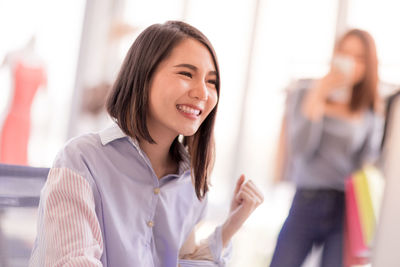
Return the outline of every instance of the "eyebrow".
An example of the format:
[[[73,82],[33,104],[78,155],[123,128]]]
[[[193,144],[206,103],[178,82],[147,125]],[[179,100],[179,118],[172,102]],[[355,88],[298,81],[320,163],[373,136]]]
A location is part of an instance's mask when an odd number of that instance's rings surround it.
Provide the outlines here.
[[[193,71],[197,71],[198,69],[197,67],[191,64],[183,63],[184,64],[180,64],[173,66],[176,67],[184,67],[192,70]],[[208,74],[217,75],[217,72],[215,71],[209,71]]]

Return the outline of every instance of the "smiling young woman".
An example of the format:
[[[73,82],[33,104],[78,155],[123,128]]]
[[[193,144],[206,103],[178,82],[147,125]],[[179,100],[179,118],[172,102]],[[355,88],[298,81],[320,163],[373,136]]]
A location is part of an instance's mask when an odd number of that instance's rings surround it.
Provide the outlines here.
[[[246,181],[243,175],[238,179],[231,204],[229,216],[223,224],[215,229],[208,239],[199,244],[195,243],[195,227],[205,216],[210,175],[214,159],[214,147],[213,132],[220,88],[219,70],[216,55],[208,39],[197,29],[183,22],[171,21],[150,26],[141,33],[130,48],[109,96],[106,108],[116,124],[98,133],[83,135],[68,142],[58,155],[50,172],[41,196],[37,241],[33,250],[30,266],[139,266],[143,267],[196,266],[225,266],[231,252],[230,240],[264,198],[252,181]]]

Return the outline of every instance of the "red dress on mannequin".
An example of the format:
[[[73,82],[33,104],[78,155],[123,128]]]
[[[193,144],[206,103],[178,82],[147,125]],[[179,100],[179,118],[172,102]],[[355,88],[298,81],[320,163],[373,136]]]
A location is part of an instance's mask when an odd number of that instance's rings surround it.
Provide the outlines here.
[[[0,148],[0,162],[5,163],[12,164],[27,165],[28,161],[27,151],[30,134],[31,105],[38,88],[46,83],[46,74],[42,65],[34,66],[24,65],[23,61],[18,61],[15,66],[13,73],[14,86],[13,97],[9,112],[5,120],[1,131]]]

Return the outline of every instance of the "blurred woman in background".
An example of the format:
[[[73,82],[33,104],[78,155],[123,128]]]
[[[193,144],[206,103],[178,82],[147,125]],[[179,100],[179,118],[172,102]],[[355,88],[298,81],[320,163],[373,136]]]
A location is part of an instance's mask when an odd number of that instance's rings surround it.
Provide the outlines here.
[[[381,104],[377,89],[378,81],[378,64],[375,43],[370,34],[362,30],[354,29],[349,31],[336,43],[329,72],[319,80],[304,80],[296,84],[294,89],[288,96],[284,124],[288,158],[286,176],[296,184],[296,192],[288,216],[279,234],[270,267],[300,267],[313,245],[324,245],[321,266],[343,266],[343,236],[345,207],[344,202],[344,187],[345,179],[367,162],[374,161],[379,154],[380,141],[382,130]]]

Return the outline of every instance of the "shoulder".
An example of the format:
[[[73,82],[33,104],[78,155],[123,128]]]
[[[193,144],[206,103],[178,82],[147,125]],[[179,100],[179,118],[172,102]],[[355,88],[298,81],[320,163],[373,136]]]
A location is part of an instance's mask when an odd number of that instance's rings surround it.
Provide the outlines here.
[[[94,133],[89,133],[91,134],[86,134],[70,139],[65,145],[60,152],[60,157],[61,155],[78,156],[82,156],[82,155],[91,153],[93,151],[99,150],[101,147],[101,142],[98,134]]]
[[[289,94],[296,92],[302,91],[306,91],[312,86],[315,81],[315,79],[307,78],[303,79],[292,80],[286,88],[286,92]]]
[[[90,164],[88,164],[90,155],[99,153],[99,137],[94,134],[86,134],[69,140],[58,153],[55,159],[52,167],[49,172],[45,186],[42,191],[42,195],[45,199],[50,198],[60,199],[62,198],[73,199],[86,202],[92,200],[96,185],[95,181],[91,176]]]
[[[74,149],[80,150],[89,148],[93,148],[100,147],[101,144],[99,136],[97,133],[90,133],[82,135],[81,135],[77,137],[73,138],[68,141],[67,142],[64,147],[65,150]]]
[[[311,79],[300,79],[290,83],[290,85],[286,88],[285,93],[286,91],[286,116],[291,117],[298,117],[300,113],[299,112],[301,108],[301,104],[310,88],[312,87],[315,80]]]
[[[76,137],[68,141],[64,146],[58,153],[53,164],[53,168],[66,168],[71,170],[82,176],[86,173],[88,159],[94,157],[100,153],[102,153],[101,148],[101,143],[98,134],[92,133],[91,134],[87,134]]]
[[[293,102],[298,102],[303,98],[306,93],[312,86],[315,81],[314,79],[300,79],[293,81],[287,86],[286,91],[288,101]]]

